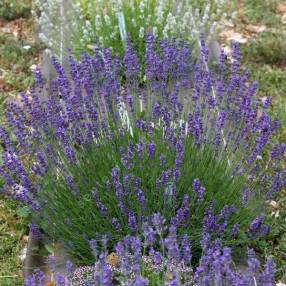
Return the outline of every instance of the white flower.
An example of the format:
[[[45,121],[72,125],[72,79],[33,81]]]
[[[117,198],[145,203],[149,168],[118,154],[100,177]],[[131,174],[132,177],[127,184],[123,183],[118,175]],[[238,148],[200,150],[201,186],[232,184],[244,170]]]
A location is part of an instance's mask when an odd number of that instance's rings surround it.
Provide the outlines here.
[[[158,28],[155,26],[154,25],[153,30],[154,37],[157,37],[158,33]]]
[[[132,25],[135,29],[137,26],[137,24],[135,19],[134,18],[130,21],[132,22]]]
[[[231,15],[232,20],[233,19],[236,18],[237,14],[238,14],[237,11],[234,11]]]
[[[167,25],[166,25],[163,30],[163,36],[164,38],[168,38],[168,29]]]
[[[165,35],[169,32],[168,31],[174,32],[176,29],[176,19],[170,12],[167,17],[167,22],[165,28],[164,27],[165,33],[163,32]]]
[[[145,31],[144,27],[140,27],[139,34],[139,38],[144,38]]]
[[[161,24],[163,20],[164,12],[163,13],[163,8],[162,6],[158,6],[155,11],[156,19],[157,17],[156,22],[157,24]]]
[[[110,17],[106,14],[105,16],[104,14],[104,20],[107,26],[108,24],[108,27],[111,23]]]
[[[141,14],[144,14],[145,6],[145,2],[144,1],[140,1],[139,8]]]
[[[91,24],[89,20],[86,20],[85,25],[87,29],[91,29]]]
[[[111,40],[112,39],[116,39],[116,33],[117,35],[116,31],[113,31],[110,35]]]
[[[101,28],[101,26],[102,24],[100,15],[96,15],[95,18],[95,26],[96,30],[102,29]]]
[[[153,17],[149,14],[146,21],[148,26],[152,24],[151,21],[151,17]]]

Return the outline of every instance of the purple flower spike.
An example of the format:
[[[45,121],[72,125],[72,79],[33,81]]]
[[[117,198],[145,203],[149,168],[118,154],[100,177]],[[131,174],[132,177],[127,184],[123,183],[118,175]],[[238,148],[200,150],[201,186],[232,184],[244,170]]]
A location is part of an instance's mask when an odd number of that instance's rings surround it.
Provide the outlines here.
[[[148,286],[149,284],[149,280],[146,278],[144,278],[140,276],[136,278],[133,285],[136,286]]]
[[[29,225],[30,230],[33,235],[39,239],[40,239],[44,236],[43,235],[38,225],[34,223],[33,223]]]
[[[194,178],[193,185],[193,191],[197,196],[198,200],[201,202],[203,201],[206,191],[207,190],[203,187],[202,187],[200,182],[198,178],[196,178],[195,180]]]
[[[55,285],[62,286],[69,286],[69,284],[68,280],[65,276],[58,273],[56,274],[56,278],[57,284]]]
[[[57,264],[56,261],[56,257],[53,255],[49,255],[47,259],[47,262],[51,271],[53,272],[51,273],[55,273],[56,272],[56,268]]]
[[[104,269],[103,267],[102,280],[102,286],[112,286],[113,284],[113,273],[110,265],[109,264],[105,264]]]
[[[67,275],[70,276],[72,275],[75,269],[75,265],[74,264],[72,261],[68,260],[66,263],[66,267]]]
[[[266,265],[265,263],[265,268],[264,272],[260,275],[259,280],[260,281],[262,286],[272,286],[276,285],[275,278],[276,271],[276,267],[274,262],[271,258],[267,258]]]
[[[166,157],[163,153],[160,157],[161,165],[161,167],[164,167],[166,163]]]
[[[128,218],[128,223],[132,231],[136,231],[137,229],[137,222],[136,218],[134,214],[130,214]]]
[[[152,217],[152,223],[154,226],[156,230],[159,235],[162,235],[165,229],[165,223],[166,221],[164,217],[159,213],[155,213]]]
[[[142,229],[143,227],[143,232],[145,240],[146,241],[144,241],[147,246],[149,245],[153,245],[156,241],[156,233],[154,229],[147,223],[144,223]]]
[[[138,59],[136,51],[133,44],[129,38],[127,45],[126,46],[126,51],[123,62],[124,62],[125,67],[126,71],[126,75],[127,79],[135,79],[139,76],[140,72],[140,70],[139,59]]]
[[[265,219],[265,215],[260,215],[252,221],[249,227],[249,231],[250,237],[252,237],[254,239],[258,237],[262,237],[268,235],[270,228],[268,225],[264,224]]]
[[[155,158],[156,146],[154,142],[150,143],[148,147],[149,151],[149,155],[151,159],[154,159]]]
[[[254,250],[252,249],[248,249],[248,266],[252,273],[257,273],[259,272],[261,268],[261,264],[259,260],[257,259],[256,259]]]
[[[46,286],[47,280],[45,276],[44,272],[38,269],[35,269],[33,272],[33,274],[27,278],[24,284],[24,286]]]
[[[159,253],[161,252],[155,252],[153,258],[153,262],[154,260],[155,265],[161,265],[163,261],[163,258],[161,254]]]
[[[121,230],[121,226],[119,220],[118,219],[113,217],[112,219],[112,223],[116,230],[119,231]]]

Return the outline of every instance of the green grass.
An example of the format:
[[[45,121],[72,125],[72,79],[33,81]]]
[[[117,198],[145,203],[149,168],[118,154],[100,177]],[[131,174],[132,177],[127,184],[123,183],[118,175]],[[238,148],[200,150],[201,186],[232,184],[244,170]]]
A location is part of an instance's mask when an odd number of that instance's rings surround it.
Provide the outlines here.
[[[33,41],[33,23],[31,19],[19,20],[23,33],[19,33],[17,38],[12,34],[5,33],[0,30],[0,124],[5,124],[3,117],[5,110],[5,100],[14,99],[19,92],[27,90],[33,82],[32,72],[30,67],[37,62],[39,53],[41,46]],[[22,271],[22,262],[19,257],[25,245],[22,239],[23,235],[27,233],[27,220],[20,215],[17,203],[0,195],[0,286],[19,286],[23,284]],[[21,1],[17,0],[0,0],[0,15],[1,23],[6,24],[6,21],[30,17],[30,10],[31,0],[25,0]],[[29,45],[29,49],[22,48]],[[0,154],[3,151],[0,145]]]
[[[22,17],[22,18],[26,18],[30,16],[31,10],[31,1],[29,0],[1,0],[0,5],[0,18],[7,20],[13,20]]]
[[[22,263],[19,257],[24,246],[24,244],[22,240],[22,236],[26,233],[27,229],[27,223],[24,218],[19,217],[19,210],[15,202],[1,196],[0,199],[0,286],[13,286],[22,285],[22,272],[21,274]]]
[[[285,135],[286,130],[286,115],[285,111],[286,103],[286,73],[284,68],[282,68],[265,64],[256,64],[246,63],[244,64],[250,71],[252,81],[253,80],[259,80],[259,92],[264,96],[271,96],[273,100],[272,103],[272,114],[280,120],[282,124],[281,134]],[[282,139],[286,139],[284,135]]]
[[[0,75],[2,74],[2,76],[5,82],[5,91],[12,91],[17,94],[19,92],[27,89],[33,82],[33,77],[32,72],[30,67],[35,63],[42,46],[36,43],[25,43],[21,40],[17,39],[13,36],[9,34],[5,34],[0,32],[0,64],[1,68]],[[29,49],[22,48],[25,46],[30,46]],[[4,92],[0,92],[0,96],[4,94]]]
[[[279,31],[278,33],[268,32],[263,32],[259,37],[252,40],[248,43],[244,49],[244,56],[245,54],[244,60],[250,62],[280,66],[285,66],[286,62],[286,34]]]
[[[280,196],[279,200],[278,198],[279,206],[277,210],[273,210],[272,216],[268,217],[268,222],[271,226],[271,231],[266,239],[262,239],[254,243],[257,245],[255,246],[257,251],[261,252],[262,256],[269,256],[273,257],[276,263],[277,271],[277,276],[280,281],[286,282],[286,273],[285,269],[286,265],[286,210],[285,206],[286,202],[286,192],[284,191]]]
[[[252,24],[264,24],[270,26],[275,26],[280,24],[280,19],[277,14],[276,12],[277,6],[281,1],[281,0],[246,0],[248,1],[243,1],[245,2],[244,11],[249,20]]]

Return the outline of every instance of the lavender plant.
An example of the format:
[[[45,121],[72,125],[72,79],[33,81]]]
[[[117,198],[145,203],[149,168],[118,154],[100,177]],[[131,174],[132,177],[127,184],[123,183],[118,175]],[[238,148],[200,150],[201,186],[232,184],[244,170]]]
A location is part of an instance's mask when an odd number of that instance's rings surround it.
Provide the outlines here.
[[[149,285],[173,285],[177,286],[182,285],[198,285],[202,286],[217,285],[232,285],[236,286],[243,285],[249,286],[258,285],[263,285],[268,286],[275,285],[275,273],[276,271],[274,263],[269,257],[263,269],[253,250],[249,248],[246,262],[244,268],[238,267],[237,263],[233,260],[231,248],[227,247],[223,247],[220,240],[211,240],[210,235],[205,234],[202,242],[203,254],[198,266],[193,270],[191,266],[191,261],[192,257],[190,240],[185,236],[180,239],[177,235],[175,226],[171,226],[167,237],[163,242],[159,242],[162,251],[155,251],[152,247],[147,256],[145,252],[146,246],[150,245],[150,236],[146,236],[142,240],[138,237],[129,235],[117,243],[115,251],[110,254],[107,252],[102,252],[94,265],[90,266],[83,266],[76,268],[74,264],[69,261],[67,263],[67,275],[63,276],[56,271],[57,260],[53,257],[49,258],[53,263],[49,263],[52,270],[52,276],[57,285],[75,286],[90,285],[136,285],[140,286]],[[29,286],[36,285],[46,285],[47,279],[43,279],[43,274],[39,271],[35,271],[34,275],[28,278],[25,285]],[[154,230],[154,238],[151,244],[152,246],[156,240],[155,236],[161,234]],[[93,243],[93,249],[97,252],[96,244]],[[153,215],[153,219],[159,215],[158,213]],[[159,226],[165,228],[164,223]]]
[[[61,241],[78,262],[90,265],[94,260],[89,241],[108,236],[108,248],[127,235],[141,235],[152,230],[145,224],[151,222],[163,241],[167,233],[161,228],[162,222],[176,227],[180,236],[188,235],[192,242],[193,262],[198,262],[202,251],[200,243],[204,233],[209,233],[213,240],[220,236],[224,245],[241,245],[268,233],[269,229],[264,222],[265,200],[275,195],[285,184],[285,171],[281,169],[279,163],[285,152],[285,147],[271,140],[281,125],[267,114],[267,109],[271,101],[256,96],[257,82],[248,83],[248,73],[240,71],[240,54],[238,45],[234,43],[231,68],[228,72],[225,52],[221,51],[221,60],[216,72],[208,67],[208,51],[205,41],[201,39],[201,59],[194,62],[188,42],[179,39],[167,40],[156,42],[153,34],[148,34],[146,41],[147,45],[145,59],[146,87],[138,84],[141,68],[133,44],[129,42],[123,61],[112,57],[109,49],[95,50],[93,56],[84,53],[80,62],[69,56],[70,72],[66,72],[54,57],[53,63],[58,75],[52,82],[52,94],[45,100],[39,101],[40,94],[46,87],[40,71],[36,71],[38,87],[32,90],[30,95],[22,93],[22,104],[10,103],[6,116],[18,144],[14,145],[5,130],[1,128],[1,138],[6,147],[0,172],[6,182],[6,191],[30,207],[35,214],[42,229],[52,238]],[[121,75],[123,69],[127,81],[122,84]],[[152,218],[153,213],[162,213]]]
[[[43,41],[51,48],[55,55],[59,55],[65,51],[62,46],[66,47],[67,42],[77,55],[87,49],[96,45],[110,48],[114,52],[124,56],[127,37],[129,35],[139,51],[139,55],[144,55],[145,47],[145,37],[146,33],[152,31],[159,39],[183,35],[192,42],[197,44],[200,33],[204,33],[208,39],[213,39],[216,34],[224,27],[226,21],[232,19],[232,15],[233,6],[230,1],[220,0],[211,1],[207,3],[203,1],[184,0],[179,2],[171,0],[147,0],[139,1],[131,0],[109,1],[95,0],[91,1],[79,0],[58,1],[50,0],[46,1],[38,0],[35,3],[35,10],[39,9],[41,13],[37,20],[42,28],[40,36]],[[72,10],[67,8],[72,6]]]

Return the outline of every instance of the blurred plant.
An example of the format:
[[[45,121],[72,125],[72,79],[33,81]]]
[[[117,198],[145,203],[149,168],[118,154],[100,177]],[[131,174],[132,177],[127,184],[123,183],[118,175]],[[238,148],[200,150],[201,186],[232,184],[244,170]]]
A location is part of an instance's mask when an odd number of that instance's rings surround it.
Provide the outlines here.
[[[131,0],[122,0],[118,1],[110,0],[106,1],[98,0],[89,1],[81,0],[77,2],[73,0],[67,1],[62,1],[48,0],[50,1],[37,0],[36,7],[40,8],[39,24],[42,28],[42,32],[40,38],[58,55],[66,52],[67,42],[69,47],[78,55],[87,49],[91,50],[96,46],[108,47],[117,54],[124,55],[127,36],[129,35],[137,48],[140,56],[143,56],[145,51],[145,36],[147,32],[153,32],[156,37],[163,38],[178,36],[184,36],[192,42],[197,43],[200,33],[204,33],[208,39],[213,38],[219,30],[223,28],[225,20],[230,19],[231,4],[225,0],[216,0],[209,3],[202,1],[185,0],[178,3],[172,0],[145,0],[141,1]],[[72,7],[72,9],[66,9],[66,7]]]
[[[286,38],[285,34],[269,32],[265,32],[257,39],[252,40],[244,50],[245,58],[250,61],[261,62],[272,65],[283,66],[285,65],[286,54],[285,49],[286,51]]]
[[[36,71],[38,89],[33,89],[30,96],[22,94],[22,106],[16,103],[9,103],[6,116],[19,146],[13,145],[7,133],[2,127],[0,134],[6,149],[0,171],[6,182],[6,191],[32,208],[41,226],[49,236],[62,242],[75,259],[83,263],[91,263],[93,259],[88,241],[102,235],[111,236],[110,247],[128,234],[140,234],[141,228],[153,213],[160,211],[167,225],[176,225],[179,235],[188,234],[192,241],[194,261],[198,261],[201,256],[200,242],[204,232],[210,233],[213,239],[220,237],[225,245],[241,245],[269,233],[269,227],[264,224],[264,198],[272,198],[285,184],[285,171],[279,166],[285,152],[284,145],[272,141],[280,126],[279,121],[272,119],[267,112],[272,98],[262,99],[256,96],[257,82],[248,83],[248,73],[240,72],[240,53],[238,45],[234,43],[231,68],[228,74],[225,54],[222,50],[218,73],[208,69],[208,51],[205,41],[201,40],[201,57],[199,61],[193,61],[188,42],[173,39],[156,42],[153,34],[149,34],[146,40],[147,46],[145,58],[146,86],[139,86],[140,66],[133,44],[129,42],[122,63],[118,57],[112,58],[110,49],[96,50],[94,56],[84,53],[80,63],[70,56],[70,74],[68,74],[55,58],[53,62],[58,75],[51,84],[52,94],[41,103],[39,96],[46,87],[40,71]],[[124,66],[126,82],[122,85],[121,70]],[[158,216],[156,224],[160,225],[162,218]]]
[[[29,17],[29,16],[31,12],[30,5],[30,1],[24,0],[20,1],[14,0],[2,0],[0,3],[0,18],[10,21],[21,17],[25,18]]]
[[[277,13],[277,6],[281,0],[271,0],[259,1],[253,0],[249,0],[244,3],[244,12],[252,24],[263,24],[271,26],[274,26],[281,25],[281,22],[278,14]]]
[[[16,91],[16,93],[28,89],[28,87],[32,85],[34,79],[30,67],[34,64],[39,53],[43,46],[37,43],[28,45],[23,45],[22,40],[17,39],[16,40],[14,36],[6,34],[0,32],[0,63],[1,69],[0,73],[1,77],[0,88],[0,96],[7,96],[8,91]]]
[[[253,246],[258,251],[262,257],[270,256],[275,257],[275,261],[277,265],[277,278],[285,283],[286,281],[286,245],[286,207],[285,209],[286,195],[285,190],[283,190],[279,196],[276,201],[269,201],[271,211],[267,219],[267,221],[271,227],[271,231],[267,237],[259,239]]]

